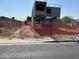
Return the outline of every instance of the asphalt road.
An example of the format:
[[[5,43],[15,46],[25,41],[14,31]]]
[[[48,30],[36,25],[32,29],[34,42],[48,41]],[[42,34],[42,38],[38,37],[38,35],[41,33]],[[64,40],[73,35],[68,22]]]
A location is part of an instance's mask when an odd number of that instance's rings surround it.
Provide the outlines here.
[[[77,44],[71,43],[73,44],[69,43],[71,44],[67,43],[69,44],[62,43],[64,44],[54,43],[56,44],[36,44],[22,45],[10,45],[0,46],[0,59],[79,59],[79,45]]]

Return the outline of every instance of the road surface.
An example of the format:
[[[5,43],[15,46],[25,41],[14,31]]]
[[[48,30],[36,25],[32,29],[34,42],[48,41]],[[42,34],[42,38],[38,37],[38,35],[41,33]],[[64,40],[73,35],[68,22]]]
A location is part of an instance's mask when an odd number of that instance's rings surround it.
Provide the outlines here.
[[[65,43],[59,44],[60,43],[55,43],[53,44],[36,44],[22,45],[0,45],[0,59],[79,59],[79,45],[75,43],[69,43],[71,44],[67,43],[69,44]]]

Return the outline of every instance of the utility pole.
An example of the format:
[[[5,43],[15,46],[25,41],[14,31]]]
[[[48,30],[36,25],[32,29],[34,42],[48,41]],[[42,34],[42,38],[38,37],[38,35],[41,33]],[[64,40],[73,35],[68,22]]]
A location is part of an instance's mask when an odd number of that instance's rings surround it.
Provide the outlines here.
[[[50,30],[50,36],[52,36],[52,17],[51,19]]]
[[[24,39],[23,36],[23,32],[22,29],[23,31],[22,25],[23,27],[24,22],[22,22],[21,29],[21,39],[23,40]]]
[[[52,28],[53,26],[52,25],[53,19],[59,19],[59,17],[52,17],[51,20],[51,26],[50,27],[51,35],[52,37]]]

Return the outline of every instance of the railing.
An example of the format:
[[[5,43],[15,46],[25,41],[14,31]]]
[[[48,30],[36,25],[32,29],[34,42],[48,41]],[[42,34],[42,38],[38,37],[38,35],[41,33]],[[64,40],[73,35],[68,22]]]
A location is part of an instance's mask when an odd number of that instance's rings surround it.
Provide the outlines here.
[[[60,9],[61,5],[55,4],[49,4],[46,6],[51,7],[59,7]]]

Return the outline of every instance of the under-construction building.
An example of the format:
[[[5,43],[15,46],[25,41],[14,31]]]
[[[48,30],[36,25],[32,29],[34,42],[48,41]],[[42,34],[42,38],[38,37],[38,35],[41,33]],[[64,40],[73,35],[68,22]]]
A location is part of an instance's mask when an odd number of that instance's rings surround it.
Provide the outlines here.
[[[44,31],[47,30],[46,32],[50,34],[51,29],[50,28],[52,28],[52,23],[54,25],[59,22],[59,19],[58,18],[60,18],[60,7],[57,6],[49,5],[47,4],[47,2],[44,2],[44,1],[36,1],[34,2],[33,9],[32,9],[32,16],[31,17],[27,17],[27,21],[29,21],[30,20],[31,23],[30,23],[34,29],[35,28],[37,30],[37,32],[42,32],[44,30]],[[46,27],[47,29],[45,29]],[[48,30],[47,30],[48,29]]]
[[[23,31],[27,36],[27,34],[32,36],[36,36],[35,37],[39,35],[40,36],[44,36],[59,37],[66,37],[64,36],[65,34],[67,38],[68,36],[69,40],[71,36],[71,39],[73,37],[74,39],[75,35],[77,35],[79,32],[78,24],[79,22],[77,22],[73,20],[72,19],[71,23],[69,23],[66,27],[63,23],[62,20],[58,19],[60,18],[60,11],[61,9],[59,5],[50,5],[46,3],[48,2],[43,1],[45,2],[41,1],[35,1],[33,7],[32,12],[32,16],[31,17],[27,17],[27,19],[26,23],[29,24],[28,26],[26,25],[23,30]],[[25,28],[25,32],[24,30]]]
[[[54,21],[56,22],[57,21],[57,18],[60,18],[60,7],[57,7],[57,6],[55,7],[55,6],[51,6],[49,5],[48,7],[47,2],[43,2],[43,1],[35,1],[32,11],[32,25],[35,26],[36,28],[41,28],[43,25],[51,25],[51,19],[52,19],[52,23],[54,23]],[[39,26],[37,26],[38,24]],[[36,25],[36,26],[35,25]]]

